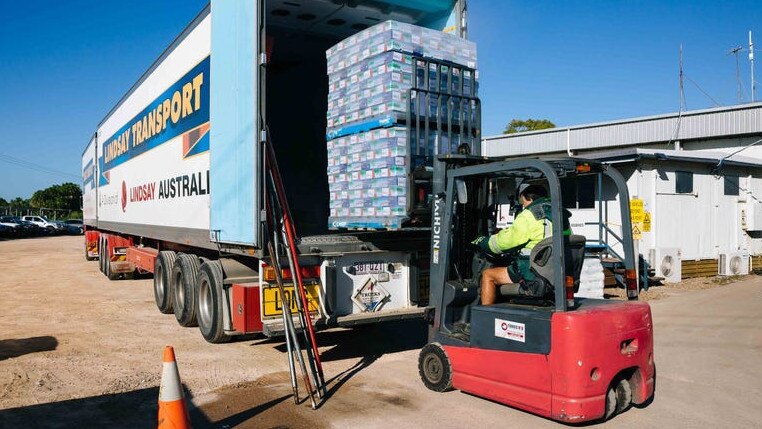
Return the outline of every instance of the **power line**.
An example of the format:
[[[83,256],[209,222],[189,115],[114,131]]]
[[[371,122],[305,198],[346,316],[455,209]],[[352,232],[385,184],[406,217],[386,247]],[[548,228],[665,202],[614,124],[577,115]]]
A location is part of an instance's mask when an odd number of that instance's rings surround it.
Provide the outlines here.
[[[0,161],[13,165],[32,170],[53,175],[64,176],[79,180],[81,176],[50,168],[39,164],[24,160],[5,154],[0,153]]]
[[[743,50],[743,46],[738,46],[733,48],[728,51],[727,55],[734,55],[736,62],[736,69],[737,91],[737,102],[740,104],[742,101],[742,82],[740,76],[740,65],[738,53]]]
[[[711,100],[717,107],[722,106],[722,104],[720,103],[705,91],[702,87],[689,76],[685,74],[685,78],[696,86],[696,88]]]

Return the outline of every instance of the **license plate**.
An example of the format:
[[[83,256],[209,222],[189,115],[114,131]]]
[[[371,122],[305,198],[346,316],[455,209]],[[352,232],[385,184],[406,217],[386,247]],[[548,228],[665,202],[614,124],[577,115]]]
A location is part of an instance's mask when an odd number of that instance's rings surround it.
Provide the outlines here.
[[[284,301],[280,295],[280,291],[277,286],[263,287],[263,317],[281,316]],[[310,312],[318,312],[319,306],[319,297],[318,284],[306,284],[305,289],[307,293],[308,308]],[[297,311],[296,299],[300,299],[298,293],[295,293],[293,284],[288,284],[284,286],[284,291],[289,302],[292,313]]]
[[[383,262],[360,262],[353,264],[355,274],[376,274],[385,272],[386,270],[387,263]]]

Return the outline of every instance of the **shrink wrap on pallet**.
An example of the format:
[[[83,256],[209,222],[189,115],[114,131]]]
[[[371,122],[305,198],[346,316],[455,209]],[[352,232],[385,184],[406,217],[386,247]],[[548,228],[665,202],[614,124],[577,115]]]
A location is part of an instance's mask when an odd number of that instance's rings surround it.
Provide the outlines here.
[[[411,206],[411,169],[425,167],[434,154],[455,152],[461,143],[472,144],[473,137],[464,134],[431,130],[418,135],[402,124],[412,115],[442,124],[458,121],[476,123],[475,106],[465,101],[444,103],[436,96],[416,97],[411,88],[462,95],[475,95],[477,77],[474,72],[462,70],[457,64],[472,69],[476,67],[476,49],[473,43],[454,35],[395,21],[387,21],[355,34],[329,49],[326,54],[329,86],[326,133],[328,161],[327,171],[330,196],[329,229],[399,229],[406,220]],[[417,55],[441,61],[444,66],[427,70],[414,59]]]

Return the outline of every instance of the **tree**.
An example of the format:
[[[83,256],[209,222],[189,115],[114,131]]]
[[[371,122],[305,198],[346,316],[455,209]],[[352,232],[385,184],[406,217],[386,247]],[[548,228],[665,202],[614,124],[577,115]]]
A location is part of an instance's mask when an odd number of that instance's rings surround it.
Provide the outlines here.
[[[45,208],[71,210],[79,210],[82,193],[79,186],[70,182],[58,185],[54,185],[42,190],[36,191],[28,202],[31,206],[37,208]]]
[[[555,128],[555,124],[549,120],[545,119],[528,119],[524,120],[518,119],[513,119],[506,127],[503,133],[506,134],[511,134],[520,132],[540,130],[544,129]]]
[[[29,205],[28,201],[23,199],[19,197],[15,198],[9,202],[10,206],[16,208],[25,208],[29,206]]]
[[[7,206],[9,203],[5,199],[0,197],[0,206]]]

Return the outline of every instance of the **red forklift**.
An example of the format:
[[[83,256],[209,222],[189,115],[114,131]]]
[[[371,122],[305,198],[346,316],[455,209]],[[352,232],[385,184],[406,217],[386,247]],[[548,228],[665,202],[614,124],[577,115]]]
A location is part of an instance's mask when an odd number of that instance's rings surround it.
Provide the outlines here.
[[[639,300],[629,210],[629,195],[624,178],[611,166],[580,159],[547,160],[529,159],[499,161],[466,155],[444,155],[434,160],[430,289],[430,300],[425,319],[430,323],[428,343],[419,354],[419,371],[426,388],[439,392],[456,389],[558,421],[572,423],[606,420],[634,405],[648,404],[654,393],[655,379],[651,306]],[[615,186],[621,217],[621,257],[626,276],[626,300],[576,298],[585,252],[585,236],[563,234],[563,207],[561,182],[581,175],[597,175]],[[486,306],[479,303],[480,272],[491,266],[507,266],[517,256],[514,252],[501,255],[486,254],[469,243],[476,237],[495,233],[495,207],[501,189],[516,188],[521,182],[545,186],[551,201],[551,235],[535,246],[529,256],[530,268],[535,277],[530,286],[524,283],[501,285],[498,303]],[[614,195],[607,195],[608,203],[615,204]]]

